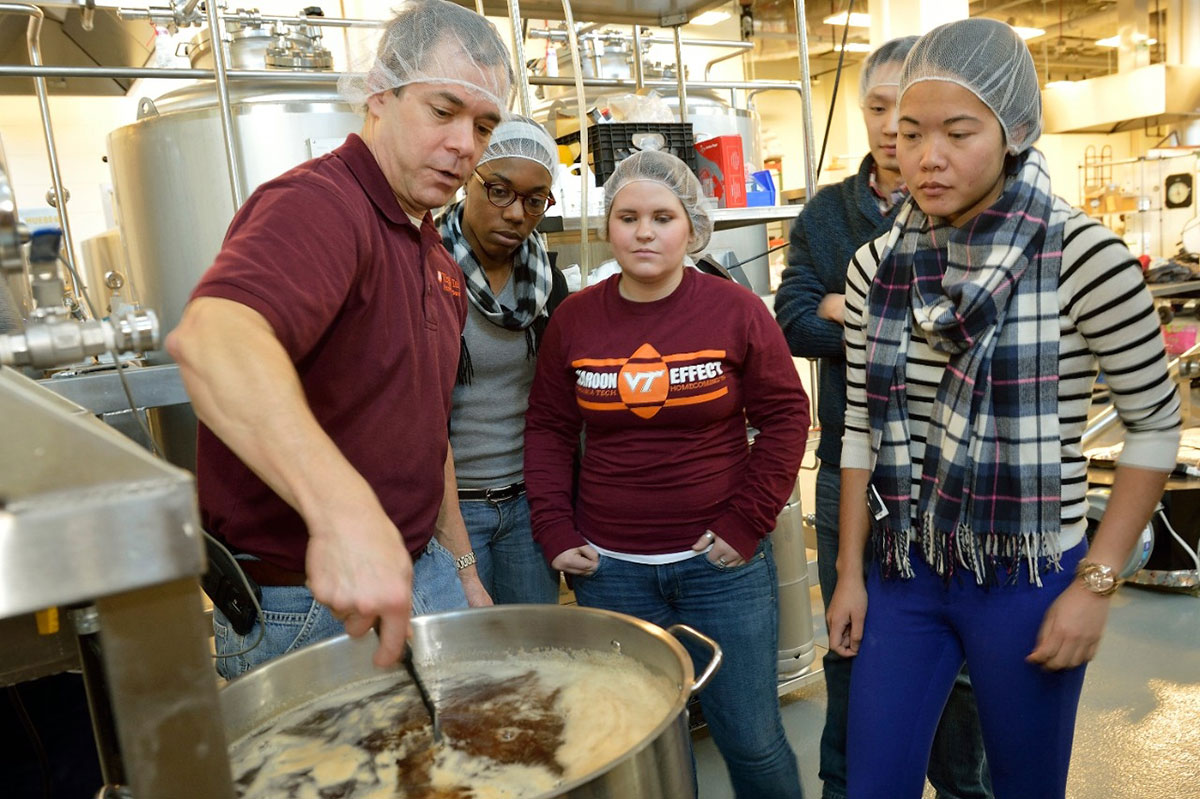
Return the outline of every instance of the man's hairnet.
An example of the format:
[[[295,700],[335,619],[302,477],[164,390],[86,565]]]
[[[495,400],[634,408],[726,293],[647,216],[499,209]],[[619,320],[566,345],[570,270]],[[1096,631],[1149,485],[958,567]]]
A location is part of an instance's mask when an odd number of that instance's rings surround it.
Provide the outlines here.
[[[556,142],[541,125],[532,119],[519,115],[513,115],[494,129],[488,145],[479,162],[479,166],[493,160],[507,158],[520,158],[534,162],[544,167],[553,181],[556,175],[559,162]]]
[[[344,99],[356,107],[362,107],[372,95],[414,83],[455,84],[493,101],[502,115],[507,111],[513,78],[510,54],[492,23],[474,12],[447,0],[406,0],[382,33],[373,61],[365,72],[346,74],[339,82],[339,90]]]
[[[1008,152],[1016,155],[1029,148],[1040,136],[1042,129],[1041,96],[1035,65],[1027,46],[1010,26],[1000,21],[976,17],[941,25],[921,37],[908,55],[901,73],[899,96],[915,83],[930,80],[942,80],[956,83],[974,94],[993,111],[1003,130]]]
[[[617,164],[613,173],[604,184],[605,206],[605,224],[601,229],[607,237],[607,224],[615,197],[625,186],[638,181],[656,182],[670,189],[679,200],[689,219],[692,233],[689,238],[687,251],[692,254],[703,250],[710,240],[713,227],[712,221],[701,204],[704,197],[700,181],[688,165],[671,153],[647,150],[636,153]]]
[[[898,85],[899,70],[908,54],[919,37],[914,35],[891,39],[873,51],[864,62],[861,69],[859,89],[859,105],[864,105],[868,93],[877,85]],[[893,77],[882,67],[892,66],[896,69]]]

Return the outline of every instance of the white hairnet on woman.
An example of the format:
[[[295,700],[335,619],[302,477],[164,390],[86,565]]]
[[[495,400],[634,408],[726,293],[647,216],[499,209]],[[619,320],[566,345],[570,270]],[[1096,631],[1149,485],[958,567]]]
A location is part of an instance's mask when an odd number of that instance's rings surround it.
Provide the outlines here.
[[[557,173],[559,165],[556,142],[549,134],[544,127],[532,119],[519,115],[513,115],[495,128],[478,165],[481,166],[490,161],[506,158],[518,158],[528,160],[543,166],[553,179]]]
[[[859,100],[860,106],[864,105],[868,94],[875,86],[886,85],[899,85],[899,69],[919,37],[914,35],[891,39],[870,53],[861,69],[859,88]]]
[[[615,197],[626,185],[639,181],[657,182],[672,191],[679,200],[691,224],[691,235],[688,242],[687,252],[693,253],[703,250],[710,240],[713,228],[711,219],[702,205],[704,195],[699,179],[687,164],[677,157],[667,152],[647,150],[636,153],[620,162],[604,185],[605,203],[605,221],[609,218]],[[602,234],[606,235],[607,224],[601,227]]]
[[[1015,154],[1025,152],[1039,137],[1042,130],[1041,96],[1036,69],[1028,47],[1010,26],[1000,21],[976,17],[939,26],[923,36],[908,55],[900,76],[900,99],[909,86],[922,81],[941,80],[958,84],[977,96],[995,114],[1003,130],[1008,153]]]
[[[366,71],[344,75],[339,82],[339,90],[345,100],[356,107],[362,107],[371,95],[415,83],[439,83],[457,85],[491,99],[503,113],[508,107],[513,75],[508,51],[493,24],[474,12],[446,0],[408,0],[399,9],[382,34],[372,63]]]

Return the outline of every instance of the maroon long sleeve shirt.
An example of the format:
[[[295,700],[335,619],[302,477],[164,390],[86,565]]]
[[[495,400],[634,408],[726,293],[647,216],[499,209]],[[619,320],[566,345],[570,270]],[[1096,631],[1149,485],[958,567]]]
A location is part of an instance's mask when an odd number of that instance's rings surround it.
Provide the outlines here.
[[[660,554],[689,549],[706,529],[715,531],[747,559],[770,530],[792,490],[807,441],[810,406],[781,331],[760,299],[735,283],[688,268],[679,287],[667,298],[643,304],[619,296],[619,275],[567,299],[553,317],[542,342],[526,420],[525,476],[535,536],[548,560],[588,540],[606,549],[633,554]],[[573,463],[584,432],[577,488],[573,479]],[[752,448],[747,443],[747,423],[759,431]]]

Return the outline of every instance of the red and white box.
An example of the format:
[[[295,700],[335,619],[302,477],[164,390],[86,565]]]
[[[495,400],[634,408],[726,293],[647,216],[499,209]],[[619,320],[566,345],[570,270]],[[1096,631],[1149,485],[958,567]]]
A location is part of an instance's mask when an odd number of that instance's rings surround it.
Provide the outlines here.
[[[730,208],[746,207],[746,181],[741,136],[736,134],[717,136],[695,143],[694,148],[697,154],[697,173],[706,196],[716,199],[718,207]]]

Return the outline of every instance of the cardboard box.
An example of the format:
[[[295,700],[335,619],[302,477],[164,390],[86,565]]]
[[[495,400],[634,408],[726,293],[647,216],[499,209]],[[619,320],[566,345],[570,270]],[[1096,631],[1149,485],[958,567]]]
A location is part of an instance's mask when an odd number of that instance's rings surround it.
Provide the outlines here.
[[[718,207],[730,208],[746,207],[746,184],[741,137],[737,135],[725,135],[707,139],[694,145],[697,155],[697,173],[706,196],[716,199]]]

